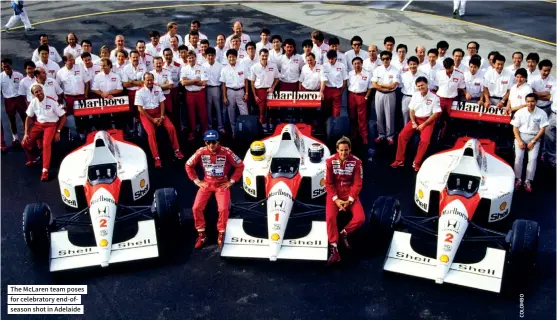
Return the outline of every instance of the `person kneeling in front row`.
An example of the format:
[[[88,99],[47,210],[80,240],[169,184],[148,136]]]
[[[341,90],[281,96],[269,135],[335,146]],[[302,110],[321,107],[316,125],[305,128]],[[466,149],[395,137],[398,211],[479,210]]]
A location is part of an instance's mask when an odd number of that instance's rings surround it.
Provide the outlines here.
[[[440,101],[437,95],[431,93],[428,89],[428,80],[424,77],[417,77],[416,82],[417,92],[413,93],[411,100],[408,107],[410,112],[410,120],[405,126],[399,135],[396,157],[395,161],[390,166],[396,168],[404,166],[405,154],[407,145],[414,133],[420,132],[420,140],[415,158],[413,164],[414,171],[419,171],[424,156],[428,148],[437,117],[441,114],[442,110],[440,106]]]

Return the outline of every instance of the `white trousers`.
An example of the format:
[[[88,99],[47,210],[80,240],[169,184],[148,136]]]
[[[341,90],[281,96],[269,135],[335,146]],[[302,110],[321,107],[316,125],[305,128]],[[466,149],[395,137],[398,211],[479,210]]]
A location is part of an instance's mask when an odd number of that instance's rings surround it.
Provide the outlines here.
[[[19,15],[13,14],[15,15],[11,16],[8,22],[5,26],[7,28],[11,28],[15,26],[19,21],[20,19],[23,23],[26,30],[32,28],[30,21],[26,12],[25,8],[23,8],[21,14]]]
[[[522,180],[523,163],[524,159],[524,155],[527,150],[528,154],[528,160],[526,172],[526,180],[533,181],[535,175],[538,157],[540,146],[540,141],[536,142],[532,150],[524,149],[520,149],[517,141],[515,140],[514,144],[515,152],[515,160],[514,167],[515,177]],[[520,133],[520,137],[525,144],[528,144],[535,136],[535,135]]]
[[[457,10],[458,10],[460,16],[463,16],[465,13],[466,0],[453,0],[453,12]]]

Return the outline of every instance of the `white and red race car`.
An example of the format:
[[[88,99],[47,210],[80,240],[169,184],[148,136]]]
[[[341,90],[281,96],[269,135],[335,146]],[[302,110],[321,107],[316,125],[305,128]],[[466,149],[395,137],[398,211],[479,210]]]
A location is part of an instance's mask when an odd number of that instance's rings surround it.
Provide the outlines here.
[[[501,292],[503,274],[510,270],[525,273],[535,264],[539,234],[539,227],[536,222],[528,220],[515,220],[509,232],[492,231],[491,226],[508,217],[511,207],[515,179],[513,169],[495,154],[495,145],[493,141],[468,138],[460,138],[453,148],[431,156],[423,164],[417,176],[416,189],[414,200],[420,210],[426,212],[429,217],[417,216],[402,216],[398,202],[392,198],[381,198],[377,200],[372,211],[382,227],[386,240],[391,240],[384,266],[384,270],[433,280],[437,283],[450,283],[495,292]],[[427,246],[426,236],[432,236],[433,243]],[[397,231],[402,226],[406,226],[407,231]]]
[[[246,196],[253,201],[231,204],[231,217],[228,221],[221,257],[267,258],[274,262],[278,259],[327,260],[328,244],[323,206],[303,202],[299,199],[310,201],[323,198],[325,192],[325,160],[331,155],[326,145],[311,136],[311,127],[303,124],[280,124],[276,129],[273,135],[254,144],[256,149],[250,148],[244,159],[243,186]],[[307,218],[307,223],[299,222]]]

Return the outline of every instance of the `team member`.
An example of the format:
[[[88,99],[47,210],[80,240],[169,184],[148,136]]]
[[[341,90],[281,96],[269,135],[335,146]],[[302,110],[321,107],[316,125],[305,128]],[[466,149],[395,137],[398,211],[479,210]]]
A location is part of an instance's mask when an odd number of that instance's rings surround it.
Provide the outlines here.
[[[114,64],[115,60],[116,62],[116,55],[118,51],[123,50],[127,52],[128,56],[130,55],[131,51],[132,50],[126,47],[125,46],[125,39],[123,35],[117,35],[115,38],[115,49],[113,49],[110,53],[110,58]]]
[[[531,184],[535,176],[538,154],[540,146],[540,141],[544,133],[544,128],[548,126],[548,119],[546,113],[542,110],[536,107],[537,95],[532,92],[526,96],[527,107],[521,109],[516,112],[511,122],[515,139],[515,159],[514,168],[516,180],[515,185],[515,189],[519,189],[522,185],[523,169],[523,160],[525,151],[528,150],[528,162],[526,172],[526,178],[524,182],[524,187],[527,192],[531,192],[532,188]]]
[[[408,143],[415,132],[420,132],[420,140],[417,152],[413,162],[413,167],[416,172],[420,169],[423,158],[429,145],[437,117],[441,114],[440,100],[436,95],[428,90],[428,82],[426,77],[421,76],[416,79],[416,84],[418,91],[413,93],[411,100],[408,106],[410,110],[410,120],[405,126],[399,135],[396,157],[395,161],[390,166],[396,168],[404,166],[405,154],[406,148]]]
[[[235,133],[236,115],[236,107],[238,107],[240,115],[248,115],[246,103],[248,99],[248,93],[246,89],[248,73],[237,63],[237,58],[238,52],[234,49],[229,49],[226,54],[228,59],[228,64],[221,69],[220,82],[222,83],[223,105],[227,105],[228,114],[231,127],[233,134]]]
[[[362,188],[363,174],[362,161],[351,154],[351,144],[350,139],[343,137],[337,141],[336,146],[337,153],[333,155],[326,160],[326,172],[325,170],[327,196],[326,194],[326,217],[327,231],[330,251],[331,253],[327,264],[330,265],[341,260],[337,245],[339,235],[337,223],[337,216],[340,211],[345,211],[350,210],[352,214],[351,220],[340,233],[343,243],[348,249],[350,246],[347,237],[361,226],[365,220],[364,211],[358,196]]]
[[[12,69],[12,60],[8,58],[4,58],[1,62],[2,72],[0,75],[0,88],[3,99],[5,111],[8,117],[11,131],[13,138],[13,145],[17,145],[20,143],[17,131],[16,114],[20,116],[22,123],[25,123],[26,117],[26,108],[25,97],[19,94],[19,89],[20,83],[24,77],[21,73]]]
[[[371,74],[363,70],[363,61],[359,56],[352,59],[353,70],[348,73],[348,112],[352,127],[352,136],[356,137],[356,131],[358,131],[362,139],[362,143],[367,146],[368,142],[368,133],[367,110],[367,101],[371,93]]]
[[[41,178],[42,181],[47,181],[49,177],[49,172],[51,156],[51,146],[53,139],[57,142],[60,140],[60,132],[66,121],[66,116],[64,108],[55,100],[45,95],[41,85],[33,85],[31,89],[35,98],[31,102],[27,110],[27,117],[25,123],[25,132],[22,145],[27,156],[28,161],[26,163],[27,166],[31,166],[38,162],[40,156],[35,155],[34,148],[38,139],[42,138],[42,144],[43,166]],[[31,118],[36,118],[33,124]]]
[[[341,63],[337,61],[337,51],[331,49],[327,54],[328,63],[323,66],[323,71],[321,75],[321,86],[320,91],[323,102],[323,111],[321,112],[324,117],[328,117],[331,114],[336,117],[340,116],[342,93],[346,87],[346,82],[348,78],[348,75],[345,64]]]
[[[470,60],[474,55],[478,55],[480,46],[478,42],[474,41],[470,41],[467,45],[467,50],[468,54],[464,57],[462,62],[464,65],[468,65]],[[483,58],[481,58],[481,63],[482,69],[485,63],[485,62]]]
[[[247,43],[251,41],[251,40],[250,36],[244,33],[243,32],[243,25],[240,21],[236,21],[234,24],[232,29],[234,33],[227,38],[225,42],[225,48],[230,49],[230,48],[234,48],[234,46],[232,46],[232,38],[235,36],[239,37],[241,44],[241,48],[245,50],[245,47]]]
[[[81,45],[77,43],[78,41],[77,37],[74,32],[70,32],[66,37],[66,43],[68,44],[66,48],[63,51],[63,55],[70,54],[76,58],[80,56],[83,52]]]
[[[166,113],[170,118],[172,123],[176,122],[175,118],[177,118],[175,113],[174,107],[174,103],[172,97],[171,90],[174,85],[171,72],[163,67],[163,60],[161,56],[156,56],[153,61],[154,68],[151,72],[154,78],[154,84],[160,87],[163,91],[165,98],[165,107]]]
[[[62,60],[61,56],[60,56],[55,47],[49,45],[49,40],[48,35],[42,33],[39,37],[39,47],[42,46],[47,46],[48,56],[48,58],[56,63],[60,63]],[[40,59],[39,51],[38,48],[34,50],[31,60],[35,63],[37,63]]]
[[[420,45],[415,48],[416,56],[418,59],[418,65],[423,65],[428,63],[429,62],[425,59],[426,53],[426,48],[423,46]]]
[[[408,59],[408,63],[409,71],[402,73],[401,78],[401,92],[403,96],[401,101],[402,109],[403,120],[405,125],[410,119],[409,114],[409,110],[408,106],[413,95],[417,90],[416,84],[416,80],[420,77],[425,77],[427,80],[427,75],[422,72],[418,70],[419,60],[417,57],[413,56]]]
[[[18,95],[23,96],[27,107],[33,96],[30,91],[30,89],[33,83],[37,81],[34,73],[36,68],[34,62],[28,60],[24,62],[24,69],[26,76],[20,81],[18,91]]]
[[[538,65],[540,75],[535,77],[535,79],[531,82],[531,86],[533,90],[538,96],[537,107],[545,111],[549,118],[551,112],[551,108],[550,93],[553,87],[557,86],[557,82],[556,78],[551,75],[552,67],[552,62],[549,60],[542,60]]]
[[[386,137],[389,145],[394,145],[395,123],[395,116],[396,96],[395,91],[400,82],[400,73],[398,69],[391,65],[392,53],[389,51],[383,51],[381,54],[381,58],[383,65],[376,68],[373,73],[372,80],[372,87],[377,90],[375,97],[375,108],[377,116],[377,122],[378,136],[375,140],[376,143],[381,143]]]
[[[41,67],[37,67],[34,72],[35,78],[35,82],[31,86],[28,92],[27,101],[29,102],[34,99],[33,93],[31,89],[35,83],[41,85],[45,95],[52,98],[57,99],[58,102],[62,103],[63,100],[61,98],[64,91],[62,89],[56,80],[48,77],[45,69]]]
[[[537,67],[539,62],[540,62],[540,58],[538,54],[536,53],[529,53],[526,58],[527,62],[528,82],[530,84],[540,75],[539,71]]]
[[[509,71],[513,74],[520,68],[523,61],[523,53],[521,52],[514,52],[512,55],[512,64],[504,68]]]
[[[299,91],[316,91],[320,90],[321,84],[321,73],[323,69],[323,66],[317,64],[315,56],[311,51],[306,57],[307,62],[302,69],[299,80]]]
[[[557,138],[556,128],[557,103],[553,103],[557,94],[557,86],[553,86],[550,94],[551,108],[551,114],[549,118],[549,124],[546,128],[544,138],[544,143],[546,154],[546,159],[551,166],[555,169],[556,163],[556,136]]]
[[[60,86],[64,91],[65,111],[70,120],[68,124],[71,130],[75,124],[71,123],[75,121],[76,132],[79,133],[81,140],[85,139],[84,130],[84,119],[80,118],[73,118],[74,104],[77,101],[87,99],[89,94],[90,84],[90,78],[82,65],[77,65],[73,56],[69,53],[63,56],[65,67],[60,69],[57,73],[56,79]],[[74,138],[77,134],[73,133]]]
[[[100,63],[101,71],[94,76],[92,85],[90,91],[103,98],[110,99],[122,93],[123,89],[121,78],[119,75],[111,71],[112,67],[112,61],[107,58],[102,58]]]
[[[279,69],[279,73],[280,71],[280,64],[282,56],[284,52],[282,44],[282,39],[280,35],[273,35],[271,39],[272,46],[272,50],[269,50],[269,60],[268,62],[276,64]]]
[[[149,33],[149,37],[151,41],[150,43],[146,44],[146,52],[150,54],[154,57],[159,56],[163,56],[164,45],[160,42],[160,33],[157,31],[152,31]]]
[[[135,104],[136,99],[135,98],[136,92],[142,88],[144,84],[144,75],[147,71],[146,65],[139,63],[139,52],[136,50],[132,50],[130,53],[130,57],[131,63],[128,63],[123,69],[121,73],[122,80],[124,89],[126,88],[128,95],[131,113],[136,118],[130,122],[132,133],[135,133],[136,128],[136,124],[139,119],[139,114],[137,108]],[[117,54],[121,55],[121,51]]]
[[[435,75],[434,82],[435,80],[436,93],[440,101],[440,106],[443,112],[443,123],[441,131],[441,137],[444,137],[448,119],[450,114],[453,102],[459,94],[464,97],[467,95],[464,76],[462,72],[454,68],[454,62],[452,58],[446,58],[443,62],[444,70],[439,70]]]
[[[245,49],[241,47],[241,39],[239,36],[235,35],[233,35],[231,41],[231,49],[233,49],[237,51],[237,59],[238,65],[241,60],[243,60],[247,55],[247,53]]]
[[[20,19],[25,27],[25,32],[35,30],[31,23],[29,19],[26,11],[24,7],[24,0],[11,0],[11,6],[14,11],[14,15],[10,17],[9,21],[5,26],[7,32],[10,32],[12,27],[16,25]]]
[[[504,69],[505,58],[501,55],[498,55],[494,58],[495,64],[494,68],[490,69],[485,73],[484,80],[484,103],[485,107],[489,107],[492,104],[500,108],[504,107],[508,98],[510,89],[514,81],[514,76]]]
[[[438,42],[436,47],[438,54],[438,62],[441,63],[446,58],[445,55],[446,53],[449,49],[449,45],[447,41],[443,40]]]
[[[168,46],[164,46],[172,50],[174,60],[179,61],[180,59],[180,49],[181,47],[185,47],[187,51],[187,46],[183,45],[179,45],[178,37],[176,36],[172,36],[169,41],[170,45]]]
[[[49,59],[49,47],[46,45],[42,45],[37,49],[39,53],[39,60],[35,61],[36,67],[40,67],[44,68],[47,73],[48,77],[55,79],[57,73],[60,68],[57,63]]]
[[[295,43],[293,39],[286,39],[284,42],[284,49],[285,53],[282,56],[280,62],[280,91],[295,91],[298,87],[298,83],[302,67],[304,66],[304,60],[302,56],[296,53],[296,47]]]
[[[225,38],[224,34],[218,34],[216,38],[216,47],[215,45],[216,56],[217,62],[221,63],[224,67],[228,62],[226,55],[226,50],[224,46],[225,42]]]
[[[378,49],[376,45],[371,44],[368,48],[368,58],[364,60],[363,65],[363,69],[369,73],[372,74],[376,68],[382,65],[381,61],[382,60],[378,58]]]
[[[429,82],[429,86],[430,90],[435,90],[435,78],[436,74],[439,70],[443,69],[442,62],[438,63],[438,51],[434,49],[429,49],[427,55],[428,59],[428,63],[419,66],[418,68],[422,73],[426,74]],[[443,58],[443,62],[444,60],[446,58]]]
[[[188,117],[190,129],[189,139],[190,141],[194,140],[197,123],[198,118],[202,132],[206,131],[208,127],[208,113],[206,107],[206,88],[208,78],[206,69],[200,65],[196,64],[196,59],[197,55],[194,51],[190,50],[187,59],[188,64],[182,67],[180,72],[181,84],[186,88],[186,101],[188,108]]]
[[[327,54],[329,51],[329,45],[323,41],[325,38],[323,33],[319,30],[315,30],[311,32],[311,37],[314,45],[312,51],[316,57],[318,64],[322,65],[327,62]]]
[[[345,54],[340,50],[340,40],[336,37],[333,37],[328,40],[329,50],[335,50],[337,53],[337,62],[344,64],[346,68],[348,74],[348,65],[351,64],[351,61],[347,61]],[[324,61],[324,64],[326,64],[326,61]]]
[[[270,36],[271,34],[269,29],[265,28],[263,28],[260,33],[260,40],[261,41],[256,44],[256,50],[255,55],[259,57],[260,50],[264,48],[268,50],[272,50],[272,44],[270,40]]]
[[[404,44],[398,44],[396,50],[397,54],[397,58],[392,60],[391,63],[392,66],[398,69],[401,74],[409,70],[406,56],[407,52],[407,46]]]
[[[527,106],[526,101],[526,97],[528,94],[533,92],[531,87],[527,83],[527,71],[523,68],[519,68],[515,73],[515,83],[510,89],[508,101],[506,107],[509,115],[513,112]]]
[[[123,78],[124,68],[129,64],[128,53],[127,51],[123,50],[119,50],[116,54],[116,62],[113,62],[113,67],[112,71],[120,75],[121,78]]]
[[[196,54],[200,54],[201,52],[199,41],[199,34],[197,31],[193,30],[192,29],[189,33],[188,37],[189,45],[187,45],[188,49],[188,51],[192,50],[196,52]]]
[[[267,122],[272,120],[267,118],[267,94],[273,92],[279,81],[280,75],[276,65],[268,62],[268,50],[262,49],[260,53],[259,63],[255,64],[250,70],[248,79],[251,81],[251,89],[255,97],[255,101],[259,107],[259,120],[262,125],[264,130],[268,130],[268,126]],[[295,89],[291,91],[295,91]]]
[[[484,83],[483,85],[484,73],[480,70],[481,64],[481,60],[482,59],[475,57],[471,59],[468,66],[469,70],[464,73],[466,89],[466,95],[465,97],[466,101],[480,103],[478,104],[483,105],[483,93]]]
[[[92,61],[91,55],[89,52],[85,52],[80,56],[82,63],[80,64],[75,63],[77,64],[75,65],[81,65],[87,74],[87,76],[90,80],[90,87],[92,86],[94,78],[94,76],[100,72],[102,68],[101,68],[100,64],[94,64]]]
[[[307,39],[302,41],[302,47],[303,51],[302,56],[304,59],[305,60],[307,56],[311,53],[312,53],[313,46],[313,42],[309,39]],[[307,61],[304,62],[307,63]]]
[[[204,135],[205,147],[200,148],[186,163],[185,168],[189,178],[200,188],[197,193],[192,209],[195,223],[195,227],[198,232],[198,236],[195,246],[196,249],[203,247],[207,238],[205,231],[206,226],[204,216],[204,210],[210,197],[214,192],[217,203],[219,216],[217,223],[217,228],[219,232],[217,243],[222,248],[227,223],[229,214],[230,198],[230,188],[233,184],[241,179],[244,168],[244,162],[228,148],[220,145],[219,140],[219,134],[214,130],[208,130]],[[196,172],[196,166],[201,163],[204,173],[204,180],[200,180]],[[235,171],[228,180],[228,173],[233,166]]]
[[[180,160],[184,158],[179,146],[176,131],[169,119],[165,117],[165,98],[161,88],[158,86],[154,85],[154,78],[152,74],[148,72],[143,76],[144,84],[136,93],[134,103],[139,110],[141,122],[148,136],[149,147],[154,158],[155,167],[158,168],[162,167],[157,145],[155,128],[162,126],[165,128],[169,136],[170,142],[173,148],[175,157]]]
[[[248,90],[248,102],[247,100],[248,108],[248,112],[253,115],[257,105],[255,99],[254,93],[251,89],[251,82],[249,78],[251,67],[257,63],[259,59],[255,54],[255,50],[256,46],[254,42],[248,42],[246,48],[247,56],[246,56],[238,62],[240,66],[244,69],[248,77],[248,82],[247,86]]]
[[[179,90],[180,79],[181,65],[176,61],[174,61],[172,51],[169,47],[163,50],[164,63],[163,67],[171,73],[172,77],[173,86],[170,92],[171,97],[173,106],[174,118],[172,119],[174,124],[176,128],[181,128],[180,121],[181,117],[180,116],[181,113],[186,112],[180,107]]]
[[[85,53],[89,53],[90,56],[93,63],[96,64],[100,58],[100,57],[92,53],[93,52],[91,40],[82,40],[81,42],[82,54]],[[75,63],[83,64],[81,56],[77,56],[79,57],[76,57]]]
[[[453,58],[455,66],[455,68],[464,74],[467,70],[468,72],[468,66],[463,64],[462,62],[464,54],[464,52],[462,49],[458,48],[457,48],[453,50]]]
[[[209,47],[209,41],[206,39],[201,39],[200,42],[199,46],[200,48],[200,52],[201,53],[197,54],[197,61],[196,59],[197,64],[202,65],[206,62],[207,62],[207,56],[206,51]],[[249,51],[248,54],[249,56]]]
[[[168,23],[167,24],[167,33],[163,35],[160,39],[160,41],[163,46],[163,48],[169,48],[170,46],[170,42],[173,37],[176,37],[178,47],[179,46],[184,44],[182,38],[178,33],[178,25],[176,22],[172,21]]]
[[[352,62],[355,57],[358,57],[362,59],[362,61],[366,59],[367,57],[365,51],[361,50],[363,42],[362,38],[358,36],[354,36],[351,40],[351,47],[353,48],[345,53],[346,59],[348,66],[348,71],[352,71],[353,67]]]
[[[195,20],[190,23],[190,32],[193,31],[197,31],[198,33],[198,37],[200,41],[203,40],[208,40],[208,37],[199,30],[200,28],[200,22],[197,20]],[[190,44],[188,37],[185,36],[184,39],[184,44],[187,46],[191,45]]]
[[[391,52],[391,54],[394,54],[394,47],[396,42],[395,41],[394,37],[390,36],[388,36],[384,38],[384,50],[387,51]]]
[[[111,51],[109,47],[105,45],[104,45],[100,48],[99,53],[99,60],[96,61],[95,64],[100,64],[100,59],[105,58],[111,59],[110,58],[110,51]]]
[[[211,47],[206,50],[207,56],[207,61],[203,65],[207,73],[208,78],[206,87],[207,93],[207,106],[209,127],[213,129],[213,106],[216,114],[218,129],[220,133],[224,133],[224,127],[222,107],[222,95],[220,79],[221,72],[224,66],[216,60],[216,50]]]
[[[139,55],[139,63],[145,65],[146,69],[147,72],[151,71],[154,68],[153,63],[153,59],[154,57],[150,54],[146,52],[146,46],[144,41],[139,39],[136,43],[136,50],[138,51]]]

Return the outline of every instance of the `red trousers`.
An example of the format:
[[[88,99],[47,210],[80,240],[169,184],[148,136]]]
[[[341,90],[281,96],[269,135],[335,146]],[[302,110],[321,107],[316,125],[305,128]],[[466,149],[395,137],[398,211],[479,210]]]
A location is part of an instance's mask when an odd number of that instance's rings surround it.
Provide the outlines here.
[[[75,101],[85,99],[84,95],[77,95],[73,96],[69,95],[64,95],[64,100],[66,104],[66,108],[65,109],[68,116],[73,114],[74,105]]]
[[[348,111],[349,116],[352,127],[352,136],[355,137],[356,135],[356,128],[358,128],[363,144],[368,144],[368,134],[367,111],[367,101],[365,98],[366,93],[357,93],[349,92],[348,101],[349,106]]]
[[[204,215],[204,210],[208,201],[214,192],[217,203],[219,216],[218,218],[217,228],[220,233],[225,231],[229,215],[230,193],[230,189],[224,190],[219,186],[227,181],[223,179],[221,182],[206,182],[210,185],[206,188],[199,188],[192,209],[194,217],[194,222],[196,230],[201,231],[205,231],[206,225]]]
[[[36,120],[33,126],[29,135],[29,139],[22,144],[22,145],[29,161],[34,161],[37,157],[34,152],[34,148],[36,145],[36,141],[42,137],[43,157],[43,169],[49,169],[50,167],[52,142],[56,132],[57,123],[40,123]]]
[[[259,97],[259,102],[256,101],[259,108],[259,119],[260,123],[265,124],[267,123],[267,117],[266,106],[267,102],[268,88],[258,88],[260,89],[256,89],[256,95],[258,99]]]
[[[298,82],[292,83],[282,82],[281,80],[280,85],[280,91],[297,91],[298,89]]]
[[[186,91],[186,98],[188,113],[189,122],[191,133],[194,133],[196,130],[196,113],[199,118],[199,123],[201,127],[201,132],[204,133],[208,128],[208,113],[206,105],[206,91],[207,90],[203,89],[195,92],[193,91]]]
[[[337,206],[330,196],[326,195],[326,217],[327,231],[329,243],[338,243],[338,232],[337,217],[339,210]],[[353,232],[363,225],[365,221],[365,216],[363,207],[359,199],[356,199],[354,203],[347,209],[351,211],[352,215],[351,219],[344,229],[349,234]],[[348,193],[343,196],[339,195],[339,199],[344,200],[348,200]]]
[[[332,108],[332,115],[336,117],[340,116],[341,103],[342,95],[342,91],[340,88],[336,88],[326,87],[324,91],[324,101],[323,106],[327,111],[325,112],[329,113]]]
[[[151,152],[154,158],[159,157],[158,147],[156,139],[155,124],[148,119],[148,118],[144,116],[140,116],[140,120],[144,128],[148,135],[148,141]],[[177,135],[174,127],[168,117],[165,117],[162,124],[165,128],[169,136],[169,139],[174,150],[179,150],[179,145]],[[149,114],[152,118],[159,118],[161,114],[159,107],[155,109],[145,109],[145,112]]]
[[[19,114],[22,120],[23,124],[25,124],[27,104],[24,96],[18,96],[11,98],[3,98],[5,110],[9,120],[10,128],[12,134],[17,134],[16,114]]]
[[[398,139],[398,143],[396,157],[396,161],[405,161],[405,153],[407,145],[412,136],[418,130],[411,127],[413,122],[409,121],[400,133]],[[430,139],[434,128],[434,123],[426,126],[420,133],[420,140],[415,158],[414,159],[414,163],[420,165],[427,150],[430,143]],[[418,125],[423,123],[430,117],[416,117],[415,119]]]

